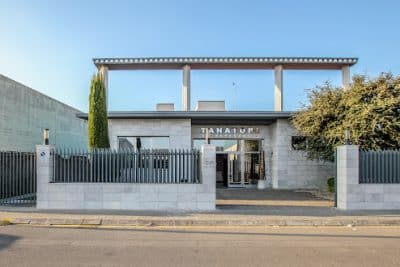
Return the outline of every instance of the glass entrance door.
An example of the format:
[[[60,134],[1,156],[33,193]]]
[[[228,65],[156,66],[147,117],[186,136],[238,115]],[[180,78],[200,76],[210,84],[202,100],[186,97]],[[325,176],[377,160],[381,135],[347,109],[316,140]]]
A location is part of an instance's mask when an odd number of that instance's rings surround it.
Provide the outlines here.
[[[228,169],[227,167],[228,175],[228,187],[242,187],[243,185],[243,180],[241,168],[241,157],[240,152],[228,152]]]
[[[210,143],[216,146],[217,159],[216,178],[218,186],[239,187],[246,187],[255,186],[258,180],[262,178],[264,170],[263,159],[261,152],[262,150],[262,140],[232,139],[210,139]],[[195,140],[194,145],[204,143],[204,140]]]

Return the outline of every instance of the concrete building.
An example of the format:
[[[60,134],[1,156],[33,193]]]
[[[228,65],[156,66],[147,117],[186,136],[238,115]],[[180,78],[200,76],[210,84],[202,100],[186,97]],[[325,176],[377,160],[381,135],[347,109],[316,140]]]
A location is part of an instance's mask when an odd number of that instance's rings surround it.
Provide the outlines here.
[[[28,87],[0,74],[0,150],[12,150],[29,151],[34,150],[35,146],[42,143],[42,135],[45,128],[49,129],[50,135],[50,143],[59,146],[64,147],[87,148],[87,125],[86,121],[77,118],[76,114],[82,112],[78,110],[38,92]]]
[[[238,187],[249,187],[259,185],[283,189],[326,187],[326,180],[334,174],[334,164],[308,160],[303,151],[296,150],[295,142],[300,138],[291,125],[289,120],[293,113],[283,110],[283,72],[287,70],[334,70],[342,72],[344,90],[348,88],[350,79],[349,68],[357,62],[357,58],[278,58],[274,57],[230,58],[104,58],[94,59],[94,63],[105,79],[108,89],[108,71],[125,70],[148,70],[181,69],[183,74],[182,85],[182,110],[176,112],[172,103],[159,104],[154,112],[109,112],[110,143],[113,148],[133,148],[182,149],[199,148],[201,144],[208,143],[216,145],[216,176],[217,186]],[[200,101],[194,111],[191,107],[190,76],[191,70],[205,70],[231,69],[253,69],[272,70],[275,74],[274,91],[275,103],[273,111],[250,112],[233,111],[225,110],[225,101]],[[78,114],[80,118],[87,119],[87,114]]]

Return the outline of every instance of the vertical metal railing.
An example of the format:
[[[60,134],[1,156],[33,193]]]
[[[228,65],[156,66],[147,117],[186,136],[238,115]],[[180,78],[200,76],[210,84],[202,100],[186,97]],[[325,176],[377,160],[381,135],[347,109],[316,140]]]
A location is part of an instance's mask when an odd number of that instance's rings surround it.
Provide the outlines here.
[[[360,150],[359,157],[359,183],[400,183],[400,150],[386,150],[380,151]]]
[[[0,151],[0,204],[9,204],[13,205],[18,204],[34,204],[36,201],[36,156],[35,152],[5,151]]]
[[[146,150],[137,151],[129,150],[122,150],[96,149],[88,151],[62,148],[58,148],[54,150],[53,164],[54,166],[54,173],[52,182],[59,183],[83,182],[88,183],[200,183],[200,152],[197,150]]]

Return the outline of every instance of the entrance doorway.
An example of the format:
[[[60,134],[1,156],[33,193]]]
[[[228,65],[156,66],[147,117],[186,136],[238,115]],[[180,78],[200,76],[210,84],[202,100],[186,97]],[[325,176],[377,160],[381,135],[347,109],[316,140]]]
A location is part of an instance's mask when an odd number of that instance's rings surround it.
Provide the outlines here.
[[[227,152],[225,153],[217,152],[216,157],[216,181],[217,187],[243,187],[241,171],[240,157],[239,152]]]
[[[217,187],[252,187],[257,185],[257,181],[263,176],[264,168],[264,164],[262,154],[262,146],[261,144],[262,140],[231,140],[215,139],[210,142],[211,144],[215,144],[217,149],[216,156],[216,179]]]

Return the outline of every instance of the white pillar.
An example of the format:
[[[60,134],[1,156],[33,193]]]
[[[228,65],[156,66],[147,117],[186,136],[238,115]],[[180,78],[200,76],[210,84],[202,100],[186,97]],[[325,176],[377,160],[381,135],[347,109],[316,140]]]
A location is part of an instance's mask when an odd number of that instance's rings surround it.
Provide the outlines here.
[[[103,65],[103,66],[100,67],[99,72],[102,75],[105,87],[106,106],[108,110],[108,67]]]
[[[48,209],[49,207],[48,202],[49,204],[49,193],[48,186],[49,188],[49,183],[52,179],[53,175],[53,162],[52,158],[53,156],[51,152],[54,147],[50,145],[36,145],[36,157],[37,191],[37,202],[36,207],[39,209]]]
[[[206,200],[199,199],[198,204],[198,210],[215,210],[216,206],[216,148],[214,145],[204,144],[201,147],[201,177],[202,181],[197,190],[198,196],[199,198],[202,195],[206,196]]]
[[[342,67],[342,86],[344,90],[348,90],[350,86],[350,67],[347,65]]]
[[[190,111],[191,109],[190,105],[191,101],[190,92],[190,67],[189,65],[185,65],[183,68],[183,74],[182,93],[182,111]]]
[[[346,210],[347,209],[353,209],[352,205],[354,204],[354,194],[361,193],[356,190],[358,186],[359,182],[359,146],[355,145],[344,145],[337,147],[337,156],[336,160],[337,176],[337,208]]]
[[[278,65],[274,67],[275,72],[274,93],[274,101],[275,111],[283,111],[283,67],[282,65]]]

